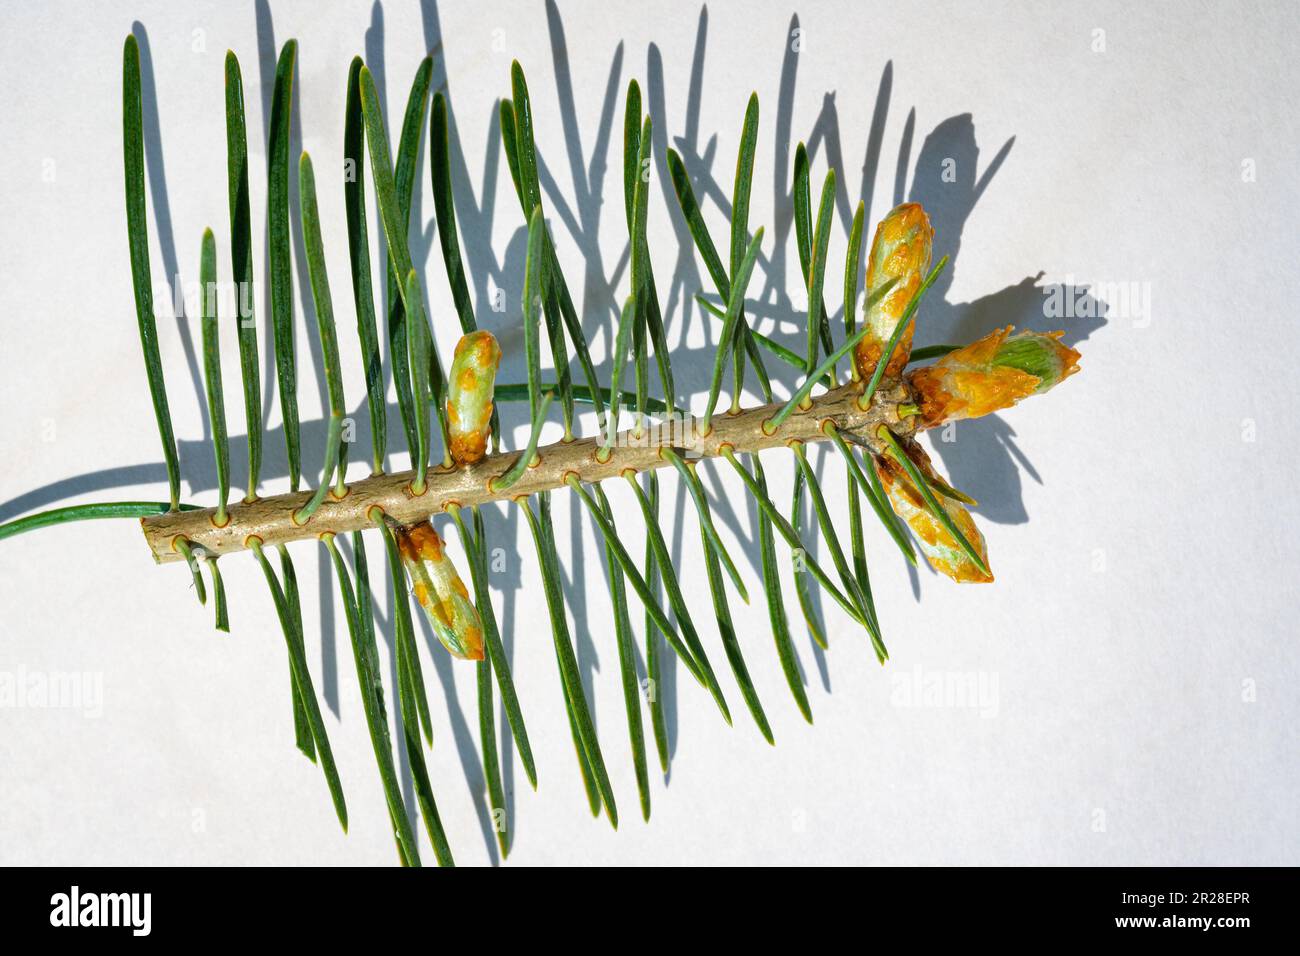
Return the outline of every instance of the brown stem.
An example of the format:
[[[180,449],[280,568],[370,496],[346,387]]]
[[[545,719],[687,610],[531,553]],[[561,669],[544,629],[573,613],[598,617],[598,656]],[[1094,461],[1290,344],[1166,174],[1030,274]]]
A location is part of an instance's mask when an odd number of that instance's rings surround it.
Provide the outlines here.
[[[914,400],[907,385],[896,382],[878,389],[866,411],[857,407],[862,382],[844,385],[817,398],[807,410],[797,410],[770,435],[762,424],[781,407],[775,404],[714,417],[709,434],[700,434],[695,419],[683,419],[643,430],[638,437],[632,429],[619,434],[606,461],[598,459],[599,437],[557,443],[538,449],[539,461],[505,492],[491,492],[489,481],[507,472],[521,451],[494,454],[469,467],[429,469],[425,493],[416,497],[410,488],[414,473],[409,471],[369,477],[351,484],[341,500],[330,494],[305,524],[296,524],[293,517],[313,495],[307,490],[229,506],[225,526],[215,526],[215,509],[158,514],[140,519],[145,538],[158,563],[184,560],[173,544],[179,537],[215,556],[246,549],[254,537],[265,546],[372,527],[368,511],[375,507],[402,524],[420,521],[455,504],[464,507],[525,496],[563,486],[570,472],[586,483],[670,465],[659,453],[666,445],[689,457],[715,457],[726,446],[741,454],[798,441],[811,442],[828,439],[822,427],[828,419],[841,430],[872,436],[877,426],[885,424],[901,437],[911,436],[918,418],[900,418],[897,406]]]

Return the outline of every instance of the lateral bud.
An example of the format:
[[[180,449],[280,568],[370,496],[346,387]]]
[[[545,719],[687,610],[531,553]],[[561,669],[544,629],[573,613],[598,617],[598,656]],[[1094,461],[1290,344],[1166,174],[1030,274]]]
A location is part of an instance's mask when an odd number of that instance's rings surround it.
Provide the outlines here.
[[[456,345],[449,377],[446,407],[452,459],[459,465],[474,464],[485,457],[490,428],[496,374],[501,358],[501,349],[491,331],[477,330],[462,337]]]
[[[872,463],[895,512],[915,534],[922,551],[933,568],[959,583],[990,583],[994,577],[982,569],[927,507],[923,497],[899,462],[888,456],[872,454]],[[989,567],[985,540],[967,509],[948,496],[941,494],[936,500],[979,555],[985,568]],[[928,456],[918,443],[910,439],[902,439],[899,445],[932,486],[949,487],[938,476]]]
[[[398,544],[402,562],[411,581],[416,600],[424,611],[440,641],[453,656],[469,660],[482,660],[484,656],[482,624],[478,612],[468,598],[468,592],[445,549],[445,544],[430,523],[426,520],[413,525],[403,526],[390,523]]]
[[[934,231],[922,206],[916,203],[905,203],[896,207],[878,224],[869,254],[866,279],[866,292],[868,297],[890,279],[898,279],[891,291],[864,312],[864,321],[870,330],[854,349],[854,361],[860,377],[865,381],[870,380],[897,325],[930,268]],[[915,326],[913,321],[899,339],[886,368],[886,377],[897,377],[907,365]]]

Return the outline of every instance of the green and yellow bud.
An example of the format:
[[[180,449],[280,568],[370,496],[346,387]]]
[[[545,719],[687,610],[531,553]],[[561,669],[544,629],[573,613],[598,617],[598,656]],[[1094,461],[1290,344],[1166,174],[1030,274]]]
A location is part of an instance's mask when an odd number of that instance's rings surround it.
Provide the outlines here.
[[[872,462],[895,512],[914,533],[925,556],[935,570],[960,583],[989,583],[994,577],[979,566],[928,508],[924,499],[900,463],[889,457],[879,457],[872,455]],[[989,567],[986,543],[969,512],[961,504],[945,495],[937,495],[937,501],[981,558],[985,568]],[[925,452],[917,442],[909,440],[900,442],[907,455],[931,484],[947,486],[939,477]]]
[[[394,528],[402,562],[410,578],[416,599],[425,612],[439,640],[454,657],[478,661],[484,658],[483,634],[481,620],[453,563],[446,553],[443,541],[429,522],[425,521],[414,525]]]
[[[1046,391],[1077,371],[1080,354],[1059,341],[1063,332],[1043,333],[1024,331],[1012,335],[1009,325],[945,356],[933,365],[918,369],[907,376],[921,409],[922,428],[932,428],[950,421],[983,416],[1014,405],[1026,397]]]
[[[491,421],[496,373],[501,360],[501,350],[494,336],[486,330],[478,330],[461,337],[455,349],[449,379],[446,406],[452,459],[459,465],[471,464],[480,461],[486,453]]]
[[[868,260],[866,282],[867,298],[892,278],[898,280],[889,293],[864,311],[864,321],[869,330],[855,348],[854,361],[860,378],[870,380],[907,306],[920,287],[930,267],[934,232],[923,208],[917,203],[903,203],[893,210],[877,225]],[[886,376],[898,376],[908,362],[915,325],[913,321],[902,335],[886,367]]]

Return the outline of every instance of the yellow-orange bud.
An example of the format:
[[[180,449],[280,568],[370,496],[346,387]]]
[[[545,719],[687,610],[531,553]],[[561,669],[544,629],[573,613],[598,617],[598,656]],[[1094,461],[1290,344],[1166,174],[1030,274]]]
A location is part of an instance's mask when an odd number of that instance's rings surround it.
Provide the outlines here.
[[[429,522],[425,521],[414,525],[394,528],[403,564],[410,578],[416,599],[425,612],[439,640],[453,656],[470,660],[482,660],[484,656],[482,624],[478,612],[468,598],[468,593],[445,549],[443,541]]]
[[[865,293],[869,296],[890,279],[898,279],[890,292],[864,312],[864,322],[870,330],[855,348],[854,361],[860,377],[867,381],[872,376],[896,327],[908,305],[920,287],[930,267],[934,232],[923,208],[917,203],[904,203],[892,210],[877,226],[868,259]],[[915,325],[914,320],[902,335],[886,367],[886,376],[898,376],[908,362]]]
[[[987,583],[993,581],[993,575],[982,570],[930,510],[903,467],[892,458],[872,456],[873,464],[895,512],[913,531],[926,558],[934,569],[960,583]],[[986,544],[971,515],[960,503],[943,496],[936,496],[938,502],[982,559],[985,568],[989,567]],[[900,442],[908,455],[927,479],[938,480],[938,475],[924,450],[914,440]]]
[[[476,463],[485,456],[490,429],[496,373],[501,359],[501,350],[494,336],[486,330],[478,330],[462,337],[455,348],[448,384],[447,411],[451,458],[459,465]]]
[[[983,416],[1011,406],[1031,395],[1045,392],[1078,370],[1079,353],[1059,342],[1062,332],[1044,333],[1025,331],[1012,335],[1009,325],[945,356],[933,365],[917,369],[908,376],[921,407],[922,428],[932,428],[950,421]]]

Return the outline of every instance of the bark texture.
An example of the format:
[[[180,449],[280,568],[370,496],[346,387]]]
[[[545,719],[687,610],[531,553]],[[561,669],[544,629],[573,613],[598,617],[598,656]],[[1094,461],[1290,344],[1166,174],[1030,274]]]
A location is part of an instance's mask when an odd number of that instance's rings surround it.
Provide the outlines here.
[[[306,523],[296,525],[292,515],[312,497],[311,490],[276,496],[230,506],[226,526],[215,526],[216,509],[167,513],[140,519],[143,533],[158,563],[183,560],[173,543],[180,536],[214,556],[245,550],[253,537],[267,546],[319,536],[328,532],[339,534],[374,526],[367,513],[375,506],[402,525],[421,521],[453,504],[464,507],[525,496],[563,486],[569,472],[586,482],[597,482],[632,471],[636,473],[671,465],[659,455],[663,446],[693,458],[716,457],[726,445],[739,454],[788,444],[826,440],[823,424],[832,421],[838,429],[870,436],[883,423],[902,439],[914,434],[917,418],[899,418],[898,405],[913,401],[911,390],[904,383],[882,383],[865,411],[857,405],[863,383],[850,383],[819,396],[808,410],[797,410],[770,436],[761,426],[781,405],[760,406],[733,414],[715,414],[709,434],[699,434],[699,420],[685,419],[675,428],[651,426],[640,439],[629,430],[619,433],[608,461],[599,461],[600,437],[561,442],[538,449],[539,461],[505,492],[492,492],[489,482],[509,470],[522,451],[504,452],[463,467],[429,469],[425,494],[416,497],[411,491],[412,471],[373,476],[351,484],[341,499],[330,494]]]

